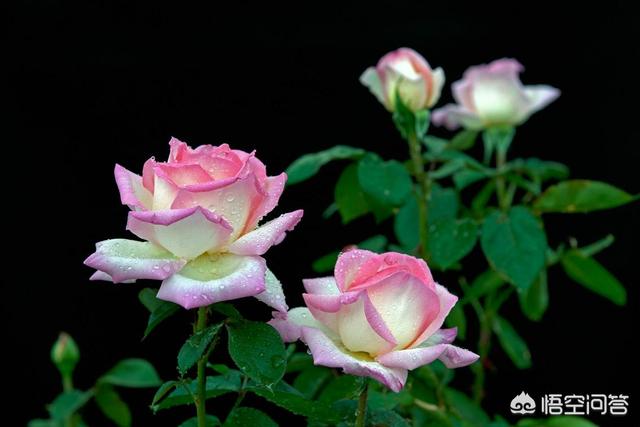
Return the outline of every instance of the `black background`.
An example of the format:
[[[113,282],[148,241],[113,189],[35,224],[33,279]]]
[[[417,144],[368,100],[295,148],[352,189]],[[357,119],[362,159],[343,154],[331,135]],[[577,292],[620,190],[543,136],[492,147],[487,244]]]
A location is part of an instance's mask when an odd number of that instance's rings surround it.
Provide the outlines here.
[[[406,150],[386,112],[357,80],[361,72],[389,50],[408,45],[425,55],[432,65],[444,67],[448,81],[441,104],[450,101],[449,84],[459,78],[467,66],[506,56],[518,58],[525,66],[524,83],[548,83],[563,90],[560,99],[519,129],[511,156],[533,156],[568,163],[574,177],[604,180],[637,194],[639,156],[637,61],[637,14],[623,3],[612,2],[576,11],[559,10],[557,5],[521,7],[409,4],[387,2],[346,5],[286,6],[237,4],[233,11],[183,4],[180,8],[120,1],[20,1],[8,21],[9,116],[6,125],[19,131],[4,141],[6,209],[11,217],[5,224],[5,270],[2,301],[4,352],[10,358],[3,387],[18,402],[5,410],[17,425],[46,414],[44,407],[59,391],[59,379],[49,360],[48,349],[60,330],[69,331],[78,341],[83,355],[75,380],[79,387],[90,387],[93,379],[122,357],[146,357],[156,365],[163,379],[173,378],[176,352],[189,331],[192,313],[183,313],[141,342],[147,314],[135,297],[144,284],[116,285],[86,280],[92,272],[81,264],[97,240],[130,236],[124,229],[127,208],[120,205],[112,173],[114,162],[138,172],[148,156],[166,157],[170,135],[195,145],[224,143],[249,151],[255,148],[273,176],[303,153],[346,143],[380,152],[387,158],[406,159]],[[585,244],[612,232],[617,238],[615,245],[597,257],[625,283],[630,296],[627,307],[618,307],[569,281],[558,268],[549,275],[551,304],[541,324],[523,319],[514,300],[504,309],[533,349],[534,369],[518,372],[497,349],[491,358],[499,369],[489,377],[488,411],[506,416],[511,398],[523,389],[536,397],[543,393],[630,393],[638,373],[636,353],[632,350],[638,309],[636,205],[588,215],[548,216],[547,229],[553,245],[572,235]],[[291,307],[300,304],[301,278],[313,276],[310,261],[327,252],[371,235],[376,224],[368,217],[342,229],[337,218],[324,222],[320,213],[332,200],[332,185],[343,165],[331,165],[310,182],[285,190],[277,213],[303,207],[307,213],[299,227],[267,255],[271,268],[283,281]],[[135,425],[176,425],[191,413],[177,410],[153,417],[146,407],[154,391],[123,392],[133,407]],[[255,319],[268,319],[268,308],[243,300]],[[224,416],[229,400],[210,402],[211,412]],[[471,383],[468,369],[460,369],[457,385],[464,390]],[[285,413],[250,399],[270,411],[276,419],[285,420]],[[452,276],[442,275],[437,279],[457,292]],[[92,409],[90,425],[108,425]],[[631,412],[636,410],[635,394],[631,396]],[[610,425],[612,418],[595,420]]]

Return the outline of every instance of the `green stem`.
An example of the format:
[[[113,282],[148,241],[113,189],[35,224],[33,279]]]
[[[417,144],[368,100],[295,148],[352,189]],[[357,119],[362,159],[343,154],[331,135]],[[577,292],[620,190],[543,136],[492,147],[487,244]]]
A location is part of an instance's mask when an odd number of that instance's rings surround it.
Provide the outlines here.
[[[205,371],[207,362],[207,358],[203,357],[197,362],[197,388],[196,399],[197,421],[197,427],[206,427],[206,378]],[[198,332],[204,330],[207,324],[207,314],[208,308],[206,307],[199,307],[197,321],[195,330]]]
[[[359,398],[357,410],[356,415],[355,427],[365,427],[365,422],[367,405],[368,391],[368,381],[365,379],[364,387],[361,393]]]
[[[418,205],[419,221],[420,253],[423,259],[428,259],[428,231],[427,227],[428,215],[428,207],[427,203],[430,196],[431,188],[431,181],[424,168],[424,164],[422,156],[421,145],[415,133],[411,133],[408,137],[413,174],[418,184],[418,188],[416,192],[416,196]]]
[[[64,392],[68,392],[73,390],[74,389],[73,382],[71,375],[63,375],[62,379],[63,389]]]
[[[481,402],[484,396],[484,390],[485,376],[486,376],[484,364],[489,352],[492,335],[492,329],[488,319],[481,322],[480,336],[478,342],[478,350],[480,358],[478,363],[473,368],[475,376],[473,387],[473,395],[474,399],[477,403]]]
[[[506,150],[498,149],[496,151],[496,166],[499,173],[496,179],[496,188],[499,206],[501,210],[506,210],[508,206],[508,194],[507,196],[504,174],[501,173],[506,163]]]
[[[62,383],[64,393],[70,392],[74,390],[72,375],[70,374],[62,374]],[[64,419],[64,427],[75,427],[76,423],[74,419],[74,415],[73,413]]]

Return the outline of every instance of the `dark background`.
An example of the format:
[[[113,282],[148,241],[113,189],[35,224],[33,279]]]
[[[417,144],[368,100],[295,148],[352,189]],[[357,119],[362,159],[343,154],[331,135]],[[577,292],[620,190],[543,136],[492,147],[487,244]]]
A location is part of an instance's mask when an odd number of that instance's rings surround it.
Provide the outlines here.
[[[49,360],[49,347],[61,329],[75,336],[83,352],[75,382],[84,388],[120,358],[133,356],[151,359],[164,379],[174,378],[175,354],[189,331],[192,312],[181,314],[141,343],[147,313],[137,301],[137,291],[149,283],[121,285],[87,281],[91,271],[81,264],[97,240],[131,236],[124,229],[127,208],[120,204],[112,173],[114,162],[138,172],[148,156],[166,157],[170,135],[196,145],[229,142],[234,148],[256,151],[274,176],[302,153],[346,143],[380,152],[387,158],[406,159],[406,150],[386,112],[358,81],[359,74],[386,52],[402,46],[413,47],[446,72],[447,83],[441,105],[450,100],[449,86],[469,66],[505,56],[518,58],[525,66],[524,83],[548,83],[563,90],[560,99],[519,129],[511,156],[535,156],[569,164],[573,177],[603,180],[637,194],[639,154],[637,61],[638,45],[637,14],[623,3],[610,2],[589,8],[583,3],[579,14],[536,2],[536,7],[443,6],[390,2],[314,7],[236,4],[236,10],[208,9],[186,4],[179,8],[120,1],[42,1],[17,2],[8,19],[9,115],[5,125],[19,132],[5,141],[5,162],[16,172],[5,170],[6,209],[10,214],[5,230],[4,294],[1,299],[5,356],[9,356],[3,388],[17,401],[4,414],[21,426],[28,419],[47,415],[43,406],[59,392],[59,378]],[[489,379],[488,411],[507,416],[509,400],[523,389],[535,396],[545,393],[630,393],[638,373],[637,356],[632,349],[638,317],[636,205],[588,215],[548,216],[548,233],[553,244],[573,235],[586,244],[612,232],[617,238],[615,245],[597,257],[627,285],[628,307],[618,307],[573,283],[557,268],[549,275],[551,305],[541,324],[525,320],[514,299],[505,310],[532,348],[534,369],[518,372],[498,350],[491,358],[499,368]],[[285,285],[290,306],[300,304],[301,278],[313,276],[309,263],[320,255],[373,234],[374,222],[368,217],[342,229],[337,218],[324,222],[320,213],[332,200],[333,184],[343,165],[331,165],[310,182],[286,190],[277,212],[305,208],[305,219],[283,244],[268,251],[269,264]],[[123,392],[133,408],[135,425],[176,425],[192,412],[178,409],[153,417],[147,409],[153,390]],[[243,300],[255,319],[268,319],[267,307]],[[229,401],[211,401],[212,412],[225,415]],[[470,384],[469,371],[461,368],[457,385],[463,389]],[[96,413],[90,413],[91,425],[108,425]],[[284,420],[284,413],[264,404],[276,419]],[[436,279],[453,287],[453,279],[443,274]],[[631,412],[636,412],[635,394],[631,396]],[[608,418],[599,420],[605,426],[614,422]]]

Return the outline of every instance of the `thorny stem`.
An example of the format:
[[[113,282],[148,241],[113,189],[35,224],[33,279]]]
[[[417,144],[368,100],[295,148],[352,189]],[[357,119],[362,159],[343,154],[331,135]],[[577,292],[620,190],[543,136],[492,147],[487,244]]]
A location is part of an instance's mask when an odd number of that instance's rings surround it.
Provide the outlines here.
[[[421,145],[415,133],[411,133],[408,137],[413,174],[418,184],[418,188],[416,192],[417,204],[418,204],[419,224],[420,250],[421,257],[426,260],[428,256],[428,235],[427,233],[428,207],[427,203],[430,196],[431,188],[431,181],[424,168],[424,163],[422,157]]]
[[[206,378],[205,373],[207,358],[203,357],[197,362],[197,389],[196,398],[197,422],[197,427],[206,427]],[[205,329],[207,324],[207,314],[208,308],[206,306],[198,308],[198,316],[195,331],[199,332]]]

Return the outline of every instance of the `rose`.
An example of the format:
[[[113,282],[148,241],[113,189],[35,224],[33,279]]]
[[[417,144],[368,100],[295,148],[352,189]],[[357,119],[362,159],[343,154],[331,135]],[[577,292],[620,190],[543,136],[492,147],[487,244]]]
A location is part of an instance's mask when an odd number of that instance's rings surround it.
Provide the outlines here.
[[[303,280],[306,292],[303,297],[307,307],[294,308],[287,313],[275,312],[270,324],[278,330],[285,341],[303,340],[310,348],[315,364],[341,368],[347,373],[374,378],[397,392],[404,386],[408,371],[439,359],[449,368],[464,366],[478,360],[477,354],[450,344],[456,336],[456,329],[441,329],[443,322],[458,299],[442,286],[435,283],[425,262],[410,256],[392,252],[379,255],[368,251],[355,249],[340,254],[335,267],[335,276]]]
[[[204,306],[220,301],[253,296],[279,310],[287,310],[280,284],[267,269],[265,261],[261,256],[273,245],[280,243],[288,230],[292,230],[302,217],[303,211],[299,210],[282,215],[257,228],[259,221],[277,205],[286,181],[286,173],[271,177],[267,176],[265,166],[254,154],[232,149],[226,144],[218,146],[205,145],[192,149],[184,143],[174,138],[170,142],[170,154],[167,162],[158,162],[151,158],[144,164],[142,177],[116,164],[115,176],[122,203],[130,206],[127,229],[146,242],[121,239],[106,240],[96,244],[96,252],[87,258],[85,264],[98,270],[91,279],[125,282],[141,279],[154,279],[163,280],[157,297],[188,308]]]
[[[439,99],[445,79],[443,70],[439,68],[432,70],[429,64],[420,54],[409,48],[401,48],[387,54],[380,59],[376,67],[370,67],[360,76],[360,82],[368,88],[389,111],[395,111],[396,93],[411,112],[432,107]]]
[[[437,125],[443,125],[452,130],[460,126],[469,129],[477,130],[496,125],[518,125],[526,121],[532,114],[546,106],[557,98],[561,94],[558,89],[545,85],[523,86],[519,78],[519,73],[524,70],[523,66],[514,59],[499,59],[487,65],[474,66],[465,71],[463,79],[453,83],[452,87],[454,99],[458,104],[449,104],[433,112],[432,121]]]

